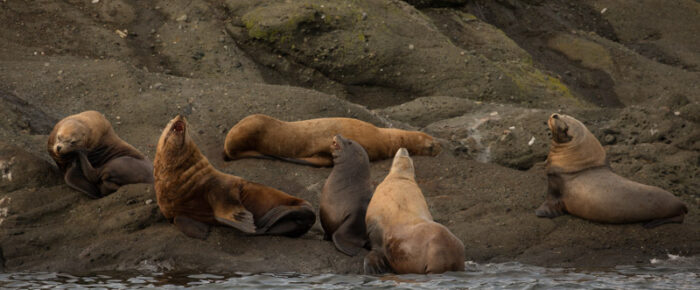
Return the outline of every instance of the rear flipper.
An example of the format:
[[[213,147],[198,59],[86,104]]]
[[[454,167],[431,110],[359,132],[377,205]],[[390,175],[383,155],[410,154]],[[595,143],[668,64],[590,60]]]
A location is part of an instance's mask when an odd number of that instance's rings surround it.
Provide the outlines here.
[[[312,227],[315,222],[316,218],[314,211],[309,205],[305,204],[304,205],[296,206],[281,205],[270,210],[262,217],[255,222],[258,227],[256,234],[281,235],[292,237],[297,237],[303,235]]]
[[[174,225],[182,232],[189,237],[203,240],[206,239],[209,233],[210,226],[204,223],[195,220],[185,216],[176,216],[173,221]]]
[[[367,243],[368,239],[367,240],[364,218],[356,215],[350,215],[338,228],[332,235],[332,239],[337,249],[346,255],[353,256],[357,255]]]
[[[563,215],[565,212],[565,208],[563,203],[558,199],[547,199],[535,212],[538,217],[542,217],[553,218]]]
[[[153,168],[151,163],[147,160],[138,159],[127,156],[114,158],[101,167],[99,178],[101,183],[100,188],[102,196],[108,195],[116,191],[123,185],[141,183],[153,183]]]
[[[69,186],[87,195],[92,198],[96,199],[101,197],[100,191],[98,187],[93,183],[87,180],[83,173],[83,172],[77,158],[72,165],[69,165],[64,177],[64,179]]]
[[[256,233],[256,228],[254,223],[253,214],[247,210],[241,205],[236,205],[224,204],[218,203],[220,204],[211,204],[214,210],[215,220],[223,224],[230,226],[239,230],[246,233]]]
[[[376,275],[385,273],[392,272],[392,270],[387,261],[383,253],[376,250],[372,250],[365,256],[363,266],[365,274],[370,275]]]
[[[656,219],[644,224],[643,223],[643,227],[648,229],[656,227],[664,224],[671,223],[682,223],[684,219],[685,214],[681,214],[676,216],[668,218]]]

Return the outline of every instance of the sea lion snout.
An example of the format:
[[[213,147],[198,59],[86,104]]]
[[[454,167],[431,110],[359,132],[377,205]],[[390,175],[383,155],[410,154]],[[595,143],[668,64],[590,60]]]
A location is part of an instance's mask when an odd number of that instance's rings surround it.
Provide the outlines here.
[[[554,113],[549,117],[555,119],[559,119],[559,114],[555,113]]]

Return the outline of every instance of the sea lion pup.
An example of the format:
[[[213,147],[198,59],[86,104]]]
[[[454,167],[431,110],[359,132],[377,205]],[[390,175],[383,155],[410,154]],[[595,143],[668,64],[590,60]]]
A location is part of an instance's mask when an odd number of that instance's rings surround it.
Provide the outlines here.
[[[536,211],[536,216],[554,218],[567,212],[578,217],[598,222],[613,223],[628,223],[649,221],[644,226],[648,228],[671,222],[682,223],[687,210],[686,205],[671,193],[660,188],[631,181],[612,172],[607,163],[605,151],[593,134],[579,121],[569,116],[555,113],[550,116],[548,125],[552,133],[551,147],[546,164],[546,170],[548,177],[548,188],[547,199]]]
[[[64,179],[69,186],[82,192],[93,198],[98,198],[113,193],[122,185],[138,183],[153,183],[153,167],[150,161],[135,148],[121,139],[115,132],[109,121],[100,113],[96,111],[86,111],[81,113],[69,116],[58,122],[54,127],[48,139],[47,148],[48,152],[64,175]]]
[[[364,259],[364,270],[366,274],[376,274],[390,271],[399,274],[411,273],[424,274],[464,270],[464,244],[444,226],[438,223],[434,222],[423,195],[415,180],[415,176],[413,162],[406,149],[401,148],[396,154],[389,173],[382,183],[377,187],[367,209],[366,218],[367,231],[371,245],[371,250]]]
[[[368,245],[365,222],[365,215],[368,204],[372,196],[370,177],[369,159],[363,147],[351,140],[344,138],[340,135],[336,135],[331,145],[334,166],[323,188],[320,199],[320,221],[325,233],[324,239],[333,241],[338,250],[350,256],[356,256],[362,248]]]
[[[333,135],[341,134],[346,138],[351,139],[363,146],[371,161],[389,158],[401,147],[407,148],[412,155],[429,155],[434,156],[440,153],[441,145],[430,136],[424,133],[416,131],[409,131],[391,128],[379,128],[369,123],[360,120],[349,118],[322,118],[291,122],[281,121],[266,115],[255,114],[246,117],[231,128],[226,137],[224,147],[224,160],[232,160],[249,157],[266,158],[274,158],[296,163],[315,166],[333,166],[333,159],[328,145],[332,142]]]
[[[246,233],[283,235],[294,237],[300,236],[307,232],[315,222],[315,214],[310,204],[306,201],[289,195],[281,191],[231,175],[216,170],[201,152],[188,133],[188,125],[185,118],[178,115],[167,124],[159,140],[154,163],[155,188],[158,204],[164,216],[172,220],[177,228],[190,237],[206,239],[209,228],[208,224],[224,224],[235,228]]]

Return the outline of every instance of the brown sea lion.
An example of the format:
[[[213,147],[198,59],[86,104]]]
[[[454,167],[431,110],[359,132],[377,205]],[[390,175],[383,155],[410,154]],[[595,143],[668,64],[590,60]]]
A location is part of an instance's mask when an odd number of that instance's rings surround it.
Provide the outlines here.
[[[367,209],[366,218],[367,231],[371,245],[371,250],[364,259],[364,270],[366,274],[376,274],[386,272],[394,272],[398,274],[412,273],[423,274],[464,270],[464,244],[444,226],[438,223],[434,222],[421,190],[416,183],[413,162],[406,149],[402,148],[397,152],[388,175],[377,187]]]
[[[96,111],[86,111],[65,118],[57,123],[50,134],[47,145],[48,152],[64,175],[64,179],[68,185],[94,198],[105,196],[115,191],[122,185],[138,183],[153,183],[153,167],[150,161],[134,147],[119,138],[108,120],[100,113]]]
[[[547,199],[536,211],[536,216],[553,218],[566,213],[597,222],[614,223],[622,223],[647,222],[644,227],[652,227],[671,222],[682,223],[687,210],[686,205],[671,193],[660,188],[631,181],[612,172],[607,163],[605,151],[593,134],[579,121],[569,116],[555,113],[550,116],[548,125],[552,133],[552,142],[546,165],[546,170],[548,177],[548,188]]]
[[[188,134],[188,125],[185,117],[177,116],[168,123],[159,139],[154,164],[155,187],[158,204],[165,218],[172,219],[177,228],[190,237],[205,239],[209,229],[208,224],[222,224],[230,226],[247,233],[284,235],[293,237],[300,236],[307,232],[315,222],[315,214],[311,206],[307,201],[297,198],[275,189],[218,171],[209,162]]]
[[[353,256],[357,255],[361,249],[368,245],[365,222],[365,215],[368,204],[372,196],[370,177],[369,159],[363,147],[357,143],[336,134],[331,145],[334,166],[323,188],[320,199],[320,221],[325,233],[324,239],[333,241],[338,250],[348,255]]]
[[[245,118],[232,127],[225,138],[224,151],[226,161],[249,157],[263,158],[267,157],[314,166],[332,166],[333,160],[329,146],[332,141],[333,136],[340,134],[362,145],[368,154],[370,161],[389,158],[401,147],[407,148],[412,155],[429,155],[434,156],[440,153],[441,145],[430,136],[424,133],[416,131],[409,131],[391,128],[379,128],[369,123],[360,120],[349,118],[322,118],[291,122],[286,122],[261,114],[255,114]]]

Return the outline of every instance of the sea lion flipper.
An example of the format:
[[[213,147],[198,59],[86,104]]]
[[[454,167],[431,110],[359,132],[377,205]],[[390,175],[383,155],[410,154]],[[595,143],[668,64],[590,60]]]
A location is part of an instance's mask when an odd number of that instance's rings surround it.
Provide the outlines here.
[[[86,179],[81,169],[79,169],[79,161],[75,160],[72,165],[69,166],[65,174],[64,179],[69,186],[87,195],[92,198],[99,198],[101,197],[99,188],[98,188],[91,182]]]
[[[230,226],[239,230],[246,233],[256,233],[256,227],[254,223],[253,214],[249,211],[245,209],[242,205],[238,205],[231,208],[230,206],[228,210],[214,209],[215,219],[221,223]]]
[[[347,255],[352,256],[357,255],[367,242],[367,240],[364,228],[364,221],[354,216],[349,216],[333,234],[332,239],[337,249]],[[362,229],[361,233],[358,229]]]
[[[538,217],[542,217],[553,218],[560,216],[564,214],[564,205],[562,201],[558,199],[547,199],[535,212]]]
[[[676,216],[668,218],[656,219],[644,224],[643,223],[643,227],[648,229],[656,227],[664,224],[671,223],[682,223],[684,219],[684,214],[681,214]]]
[[[182,232],[186,235],[190,237],[204,240],[208,237],[210,227],[206,224],[195,220],[185,216],[179,216],[175,217],[173,221],[174,225]]]
[[[81,171],[82,169],[83,174],[88,181],[94,184],[95,184],[99,182],[99,172],[93,167],[88,158],[86,152],[81,150],[82,151],[77,151],[78,158],[80,165]]]
[[[391,272],[391,268],[389,267],[387,262],[383,254],[376,250],[372,250],[365,256],[363,264],[364,272],[365,274],[374,275],[386,273]]]
[[[292,237],[300,236],[307,232],[315,222],[316,217],[312,208],[306,204],[298,206],[290,206],[284,205],[278,206],[270,210],[255,223],[258,227],[257,234],[273,234],[284,235]]]

